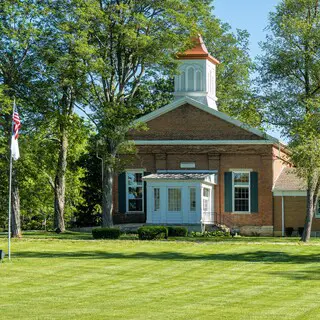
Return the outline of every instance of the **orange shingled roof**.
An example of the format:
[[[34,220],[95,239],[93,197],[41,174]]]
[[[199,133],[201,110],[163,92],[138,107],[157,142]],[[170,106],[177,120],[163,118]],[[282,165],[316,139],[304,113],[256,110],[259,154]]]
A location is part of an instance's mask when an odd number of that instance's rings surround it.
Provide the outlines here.
[[[192,42],[195,44],[193,48],[187,50],[182,54],[178,54],[178,59],[184,60],[185,59],[206,59],[217,65],[221,63],[216,59],[210,55],[207,49],[201,36],[202,35],[198,35],[197,37],[192,38]]]

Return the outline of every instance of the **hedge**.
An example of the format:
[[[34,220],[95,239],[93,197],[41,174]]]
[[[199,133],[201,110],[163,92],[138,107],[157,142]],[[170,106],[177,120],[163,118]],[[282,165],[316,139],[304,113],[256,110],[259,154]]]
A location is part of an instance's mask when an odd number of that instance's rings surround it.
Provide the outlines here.
[[[163,239],[167,239],[168,235],[168,230],[166,227],[162,226],[143,226],[138,229],[138,233],[140,241],[141,240],[146,240]]]
[[[121,232],[119,229],[115,228],[94,228],[96,229],[92,229],[92,234],[94,239],[119,239]]]
[[[186,227],[176,226],[169,226],[168,229],[168,236],[175,237],[187,237],[188,235],[188,229]]]

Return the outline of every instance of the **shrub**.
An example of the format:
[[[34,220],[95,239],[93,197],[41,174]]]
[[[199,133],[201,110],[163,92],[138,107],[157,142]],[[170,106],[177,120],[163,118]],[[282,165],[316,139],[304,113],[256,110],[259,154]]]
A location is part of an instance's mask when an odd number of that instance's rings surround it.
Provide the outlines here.
[[[96,229],[92,229],[92,234],[94,239],[119,239],[121,232],[119,229],[115,228],[94,228]]]
[[[169,227],[168,228],[168,236],[175,237],[184,237],[188,236],[188,229],[186,227],[176,226],[171,226]]]
[[[143,226],[138,229],[138,233],[140,241],[141,240],[146,240],[163,239],[167,239],[168,235],[168,230],[166,227],[162,226]]]
[[[212,238],[227,237],[231,237],[230,232],[226,232],[219,230],[215,230],[217,231],[206,231],[202,233],[197,232],[193,232],[191,233],[193,237],[199,237]]]
[[[304,227],[299,227],[298,229],[298,233],[301,238],[302,236],[304,231]]]
[[[292,227],[286,227],[285,229],[285,233],[287,237],[291,237],[294,230],[294,228]]]

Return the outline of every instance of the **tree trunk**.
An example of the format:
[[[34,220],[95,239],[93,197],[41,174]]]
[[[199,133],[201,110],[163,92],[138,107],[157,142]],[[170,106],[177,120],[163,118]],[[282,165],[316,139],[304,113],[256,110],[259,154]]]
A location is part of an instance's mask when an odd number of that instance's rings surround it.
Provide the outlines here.
[[[11,201],[11,236],[19,238],[22,236],[21,228],[20,209],[20,200],[18,182],[17,175],[17,171],[14,164],[14,160],[13,159],[12,178]],[[8,158],[10,162],[11,150],[12,128],[11,125],[12,123],[12,118],[11,113],[5,117],[8,126],[6,129],[8,138],[7,142],[8,148]],[[8,182],[10,173],[8,168]],[[9,162],[8,167],[9,169]]]
[[[308,242],[310,238],[311,234],[312,221],[314,214],[314,192],[308,188],[307,193],[307,213],[304,228],[303,234],[301,240],[301,241],[306,242]]]
[[[20,210],[20,200],[18,184],[17,179],[16,169],[13,169],[12,176],[12,190],[11,194],[12,198],[11,215],[11,236],[13,237],[20,238],[21,236],[21,231]]]
[[[54,229],[60,232],[64,232],[65,230],[64,212],[65,208],[65,191],[66,187],[65,183],[65,179],[67,164],[67,158],[68,142],[67,131],[63,122],[60,126],[61,135],[60,144],[59,156],[57,166],[57,170],[55,179],[54,190],[54,198],[55,196],[54,203]]]
[[[103,172],[102,199],[102,227],[112,227],[113,225],[113,217],[112,219],[113,205],[112,197],[113,193],[112,191],[113,185],[113,170],[111,165],[106,165],[104,160]]]

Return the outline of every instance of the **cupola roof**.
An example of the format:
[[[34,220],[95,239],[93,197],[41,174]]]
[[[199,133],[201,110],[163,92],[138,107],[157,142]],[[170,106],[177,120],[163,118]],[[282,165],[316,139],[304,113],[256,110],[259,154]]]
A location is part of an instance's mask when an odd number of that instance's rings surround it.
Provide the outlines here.
[[[193,43],[194,43],[194,47],[190,49],[187,50],[183,53],[178,54],[178,60],[197,59],[203,59],[208,60],[215,64],[216,65],[220,64],[220,63],[217,59],[210,55],[207,49],[201,36],[202,35],[197,35],[199,36],[191,38]]]

